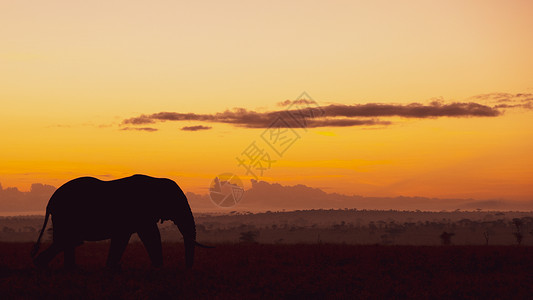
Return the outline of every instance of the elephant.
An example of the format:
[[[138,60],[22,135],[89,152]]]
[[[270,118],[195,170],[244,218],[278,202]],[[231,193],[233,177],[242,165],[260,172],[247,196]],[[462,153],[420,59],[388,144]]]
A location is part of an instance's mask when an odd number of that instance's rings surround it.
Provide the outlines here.
[[[170,220],[176,225],[183,236],[184,241],[186,266],[189,270],[193,266],[195,246],[212,248],[196,242],[196,231],[194,218],[185,194],[173,180],[137,174],[129,177],[108,181],[103,181],[93,177],[82,177],[71,180],[57,189],[51,197],[46,208],[46,216],[37,241],[31,252],[34,264],[38,267],[45,268],[56,255],[63,251],[65,268],[75,268],[75,248],[87,241],[111,240],[106,265],[110,268],[120,268],[120,260],[133,233],[137,233],[146,249],[153,267],[161,267],[163,263],[161,236],[156,222]],[[53,244],[37,256],[41,239],[50,215],[52,216],[53,230]]]

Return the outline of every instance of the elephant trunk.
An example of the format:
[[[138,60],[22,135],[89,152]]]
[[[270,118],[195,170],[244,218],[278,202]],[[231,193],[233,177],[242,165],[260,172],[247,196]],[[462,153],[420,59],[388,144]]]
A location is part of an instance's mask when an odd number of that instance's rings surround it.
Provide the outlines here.
[[[192,267],[194,260],[195,245],[195,241],[190,239],[185,239],[184,242],[185,250],[185,254],[186,266],[188,269],[192,268]]]
[[[189,208],[185,214],[181,216],[178,220],[174,221],[183,236],[184,242],[186,267],[191,268],[193,264],[194,260],[194,256],[196,241],[196,231],[194,219],[192,213]]]

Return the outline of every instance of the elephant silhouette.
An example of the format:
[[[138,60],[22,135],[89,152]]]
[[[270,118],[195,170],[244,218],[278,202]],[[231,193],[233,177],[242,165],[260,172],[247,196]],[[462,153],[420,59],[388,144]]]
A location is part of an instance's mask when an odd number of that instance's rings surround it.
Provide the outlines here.
[[[196,231],[194,218],[186,197],[181,189],[174,181],[164,178],[156,178],[144,175],[135,175],[125,178],[108,181],[104,181],[91,177],[83,177],[71,180],[57,189],[48,202],[44,223],[37,241],[31,253],[35,266],[44,268],[60,252],[64,251],[64,264],[66,268],[75,268],[75,248],[85,241],[94,241],[111,239],[106,265],[111,268],[120,268],[119,262],[133,233],[137,233],[147,251],[153,266],[158,267],[163,265],[161,238],[156,222],[170,220],[176,224],[184,239],[186,268],[191,268],[193,264],[195,246],[208,247],[200,244],[196,241]],[[50,215],[52,216],[53,230],[53,244],[36,257],[39,250],[40,241],[47,224]]]

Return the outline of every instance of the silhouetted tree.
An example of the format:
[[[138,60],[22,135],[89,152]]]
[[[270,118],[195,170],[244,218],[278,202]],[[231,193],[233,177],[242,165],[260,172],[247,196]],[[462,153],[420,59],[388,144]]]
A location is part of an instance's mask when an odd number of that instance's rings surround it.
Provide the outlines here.
[[[489,238],[495,233],[491,230],[489,229],[485,229],[487,230],[483,231],[483,235],[484,237],[486,242],[485,245],[488,245],[489,243]]]
[[[256,239],[259,234],[259,232],[255,231],[248,231],[246,232],[241,232],[240,235],[241,235],[239,239],[242,243],[257,243]]]
[[[522,229],[523,222],[522,220],[518,218],[514,218],[512,221],[516,228],[516,229],[517,232],[521,232],[521,227]]]
[[[468,219],[464,218],[466,219],[462,219],[458,221],[457,220],[457,224],[462,227],[465,227],[466,228],[471,226],[472,222],[472,220]]]
[[[442,245],[450,245],[451,243],[451,237],[455,235],[454,233],[449,233],[445,231],[440,235]]]
[[[384,245],[389,245],[393,243],[393,242],[390,235],[388,234],[384,234],[380,236],[381,240],[381,243]]]
[[[7,233],[14,233],[15,231],[16,230],[10,227],[4,226],[2,230],[2,232]]]
[[[522,228],[523,222],[522,220],[518,218],[514,218],[512,221],[516,228],[516,232],[513,233],[513,236],[514,235],[518,245],[521,245],[522,239],[523,241]]]
[[[25,226],[24,229],[25,232],[36,232],[36,229],[34,227],[30,226]]]
[[[521,245],[522,239],[523,241],[523,236],[521,232],[515,232],[513,233],[516,239],[518,245]]]
[[[391,241],[389,242],[393,244],[397,236],[404,232],[405,230],[403,227],[395,225],[394,225],[384,231],[387,233],[387,240]]]
[[[377,229],[377,227],[373,221],[371,221],[368,226],[369,228],[369,232],[370,234],[374,234]]]

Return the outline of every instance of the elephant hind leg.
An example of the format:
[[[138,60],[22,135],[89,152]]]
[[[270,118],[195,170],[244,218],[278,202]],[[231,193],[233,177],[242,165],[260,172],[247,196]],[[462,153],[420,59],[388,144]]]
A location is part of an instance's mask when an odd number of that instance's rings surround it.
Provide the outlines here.
[[[39,268],[46,268],[52,259],[63,250],[62,246],[61,248],[58,243],[52,243],[52,245],[48,248],[39,254],[33,261],[35,266]]]
[[[137,232],[146,249],[151,260],[153,267],[161,267],[163,264],[162,247],[161,242],[161,238],[159,230],[156,222],[146,226],[141,230]]]
[[[106,266],[113,269],[119,268],[119,263],[122,256],[128,244],[131,234],[122,234],[111,237],[111,241],[110,248],[107,260]]]

